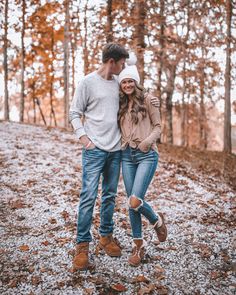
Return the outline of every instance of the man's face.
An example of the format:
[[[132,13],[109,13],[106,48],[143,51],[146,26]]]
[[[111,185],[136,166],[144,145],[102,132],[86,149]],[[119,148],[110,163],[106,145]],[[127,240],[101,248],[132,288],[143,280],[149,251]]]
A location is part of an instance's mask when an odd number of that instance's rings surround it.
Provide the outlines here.
[[[118,74],[124,69],[125,65],[125,58],[124,58],[120,59],[120,60],[116,62],[115,63],[114,59],[111,67],[111,73],[116,75],[120,75]]]

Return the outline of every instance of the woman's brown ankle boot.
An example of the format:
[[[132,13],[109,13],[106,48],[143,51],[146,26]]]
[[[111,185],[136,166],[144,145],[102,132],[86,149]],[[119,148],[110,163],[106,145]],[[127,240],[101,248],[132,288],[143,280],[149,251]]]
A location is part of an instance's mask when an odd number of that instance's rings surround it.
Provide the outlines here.
[[[128,263],[132,266],[139,266],[144,256],[145,251],[144,246],[144,241],[141,239],[134,239],[133,241],[133,245],[132,254],[128,259]]]

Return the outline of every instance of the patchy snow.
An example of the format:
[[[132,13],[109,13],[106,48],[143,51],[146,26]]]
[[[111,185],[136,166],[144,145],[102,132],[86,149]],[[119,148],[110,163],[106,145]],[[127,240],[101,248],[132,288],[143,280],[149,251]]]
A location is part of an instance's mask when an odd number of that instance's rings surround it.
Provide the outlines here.
[[[147,221],[143,220],[145,238],[148,243],[144,263],[135,269],[127,264],[127,258],[131,251],[131,234],[128,217],[126,199],[122,178],[119,184],[116,211],[114,215],[116,226],[114,233],[123,246],[123,255],[119,258],[110,258],[97,250],[99,218],[99,196],[94,213],[94,222],[92,229],[94,240],[90,246],[90,257],[95,267],[86,272],[72,272],[71,268],[75,244],[77,205],[78,205],[81,182],[81,148],[73,134],[61,130],[14,123],[0,122],[0,195],[1,199],[0,216],[0,224],[1,244],[0,249],[1,269],[0,294],[54,294],[66,295],[75,294],[116,294],[114,285],[118,284],[127,289],[121,294],[200,294],[204,295],[217,294],[227,295],[235,292],[236,282],[234,277],[236,266],[234,254],[235,220],[235,191],[219,177],[194,170],[190,162],[184,166],[173,162],[170,155],[160,153],[159,168],[146,198],[156,210],[161,210],[166,216],[169,235],[165,243],[159,244],[152,228]]]

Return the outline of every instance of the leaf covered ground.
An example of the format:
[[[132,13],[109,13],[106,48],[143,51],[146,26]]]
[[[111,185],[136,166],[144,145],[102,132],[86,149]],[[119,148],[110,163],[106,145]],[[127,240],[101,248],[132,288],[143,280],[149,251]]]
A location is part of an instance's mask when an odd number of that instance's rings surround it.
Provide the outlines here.
[[[159,244],[151,226],[143,219],[144,237],[148,243],[144,263],[135,269],[127,264],[127,258],[131,251],[131,234],[128,217],[125,192],[121,177],[118,189],[117,203],[114,217],[116,226],[114,234],[123,245],[122,258],[111,258],[100,252],[97,246],[98,236],[100,199],[98,195],[92,229],[94,240],[90,246],[90,258],[93,265],[87,272],[73,272],[71,262],[74,254],[77,210],[81,185],[81,148],[73,134],[62,130],[14,123],[0,122],[0,196],[1,200],[0,213],[0,294],[51,294],[167,294],[219,294],[226,295],[234,294],[236,286],[235,276],[236,264],[234,254],[235,248],[235,208],[236,164],[235,155],[227,156],[222,153],[210,152],[160,145],[160,155],[159,166],[146,198],[155,209],[163,212],[166,217],[169,234],[168,239],[165,243]]]

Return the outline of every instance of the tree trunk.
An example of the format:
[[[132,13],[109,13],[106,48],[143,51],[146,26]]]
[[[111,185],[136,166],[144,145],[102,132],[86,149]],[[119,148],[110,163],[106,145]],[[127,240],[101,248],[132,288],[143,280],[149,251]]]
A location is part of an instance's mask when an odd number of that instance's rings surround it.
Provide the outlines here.
[[[47,125],[46,122],[45,117],[42,110],[39,99],[37,98],[35,98],[37,104],[39,108],[40,114],[45,125],[46,126]]]
[[[73,15],[73,19],[77,19],[76,24],[74,24],[72,32],[73,32],[73,38],[71,38],[71,43],[72,67],[72,97],[74,97],[75,87],[75,64],[76,54],[78,46],[78,36],[77,38],[78,34],[81,39],[82,39],[80,27],[79,15],[80,9],[79,11],[80,4],[79,2],[79,7],[78,7],[76,12],[74,16]]]
[[[136,1],[135,12],[135,23],[134,40],[134,44],[137,56],[138,64],[137,63],[139,73],[140,75],[140,83],[143,84],[145,75],[144,68],[144,54],[146,45],[144,40],[145,36],[145,23],[146,15],[147,11],[146,6],[147,5],[145,0],[138,0]]]
[[[64,35],[64,127],[66,127],[66,129],[69,125],[69,0],[65,0],[64,2],[65,12],[65,16]]]
[[[160,47],[159,60],[160,60],[158,70],[158,80],[157,89],[157,93],[160,99],[160,110],[162,105],[161,96],[162,90],[161,92],[162,78],[163,60],[164,41],[164,35],[165,21],[164,14],[165,4],[164,0],[161,0],[160,3],[160,17],[161,21],[160,30],[160,34],[159,43]]]
[[[185,144],[188,148],[190,145],[189,141],[190,142],[189,130],[190,128],[189,129],[190,125],[189,127],[190,111],[189,112],[190,107],[190,90],[189,90],[187,99],[186,112],[186,127],[185,132],[186,144]]]
[[[199,122],[200,134],[200,138],[199,142],[201,150],[202,149],[206,149],[207,147],[207,132],[206,127],[207,123],[205,107],[204,101],[205,91],[205,61],[204,40],[204,36],[202,36],[202,58],[199,70],[200,74],[200,118]]]
[[[188,53],[187,47],[188,37],[189,39],[190,21],[190,17],[189,0],[187,2],[187,32],[185,37],[183,41],[183,44],[182,49],[184,53],[184,57],[183,76],[183,81],[182,100],[182,107],[180,112],[181,114],[181,145],[184,146],[186,145],[186,123],[187,113],[186,115],[187,109],[185,100],[186,84],[186,61]]]
[[[8,42],[8,0],[5,0],[5,11],[4,30],[4,50],[3,48],[4,56],[3,66],[4,68],[4,88],[5,92],[4,103],[4,119],[8,121],[9,121],[9,102],[8,83]]]
[[[181,122],[181,145],[184,146],[185,146],[186,139],[185,136],[185,132],[186,114],[186,106],[185,101],[186,83],[186,57],[184,57],[183,76],[183,81],[182,98],[182,104],[180,112]]]
[[[57,123],[54,109],[53,104],[53,93],[54,75],[54,70],[53,61],[55,60],[54,43],[54,31],[52,26],[51,31],[51,44],[52,60],[51,67],[50,84],[50,107],[51,109],[50,118],[53,117],[55,127],[56,125],[57,127]],[[51,125],[51,120],[50,123]]]
[[[85,33],[84,38],[83,53],[84,63],[84,73],[85,75],[88,74],[89,68],[88,54],[87,41],[88,30],[87,25],[87,14],[88,4],[88,0],[87,0],[85,6],[84,24],[84,29]]]
[[[33,100],[32,98],[33,102],[33,115],[34,113],[33,121],[35,125],[36,123],[36,106],[35,91],[35,81],[33,81],[32,86],[32,96]]]
[[[106,39],[108,43],[113,41],[113,27],[112,10],[112,0],[107,0],[107,35]]]
[[[232,5],[231,0],[227,0],[226,4],[227,22],[227,37],[226,42],[227,46],[226,51],[226,58],[225,79],[225,101],[224,122],[224,151],[228,153],[232,153],[231,132],[231,51],[230,47],[231,43],[231,31],[232,9]]]
[[[176,71],[177,64],[171,64],[170,66],[169,64],[169,69],[167,70],[169,75],[167,77],[167,85],[165,90],[166,94],[166,120],[167,128],[166,133],[167,131],[166,139],[167,143],[172,144],[173,144],[173,123],[172,104],[172,98],[174,90],[175,83]]]
[[[25,91],[24,75],[25,71],[25,47],[24,43],[25,29],[25,16],[26,4],[25,0],[22,0],[22,23],[21,42],[21,88],[20,107],[20,122],[23,122],[24,120],[24,111],[25,95],[24,93]]]

